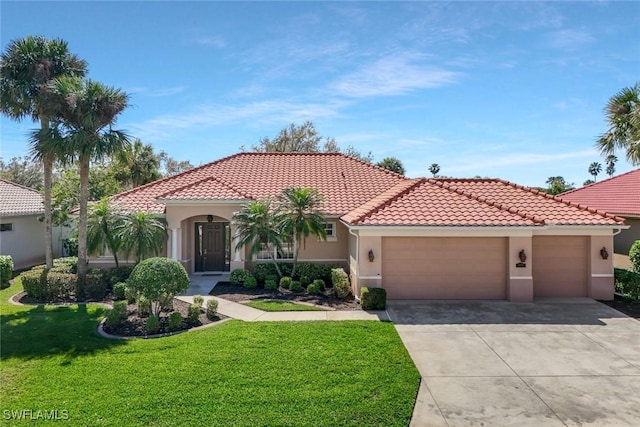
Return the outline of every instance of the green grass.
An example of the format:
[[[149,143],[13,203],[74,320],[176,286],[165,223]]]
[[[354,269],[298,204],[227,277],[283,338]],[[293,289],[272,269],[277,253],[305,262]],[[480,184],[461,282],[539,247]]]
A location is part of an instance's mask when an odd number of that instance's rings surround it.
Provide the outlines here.
[[[261,425],[304,426],[406,426],[410,420],[419,382],[419,375],[391,323],[367,321],[330,322],[281,322],[249,323],[233,320],[206,329],[165,338],[148,340],[108,340],[99,336],[95,329],[105,310],[97,305],[58,307],[16,307],[7,302],[8,297],[20,289],[15,285],[0,292],[1,335],[0,364],[0,412],[23,409],[68,411],[68,425],[153,426],[199,426],[204,425],[247,426]],[[25,421],[2,420],[7,425],[25,425]]]
[[[250,301],[245,303],[245,305],[258,309],[269,312],[296,311],[326,311],[323,309],[318,307],[295,303],[287,301]]]

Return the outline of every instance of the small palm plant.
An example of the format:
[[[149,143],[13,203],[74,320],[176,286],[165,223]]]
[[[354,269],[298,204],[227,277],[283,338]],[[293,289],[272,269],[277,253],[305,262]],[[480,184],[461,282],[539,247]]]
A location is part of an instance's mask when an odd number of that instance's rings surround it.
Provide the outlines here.
[[[122,246],[122,237],[115,232],[122,217],[117,210],[110,205],[108,198],[104,198],[89,208],[87,222],[87,250],[90,255],[101,254],[106,248],[110,251],[114,258],[116,267],[119,267],[118,252]]]
[[[122,242],[122,247],[127,258],[134,253],[136,264],[140,263],[144,258],[150,255],[159,255],[167,239],[167,235],[165,222],[163,218],[155,214],[141,211],[127,213],[122,215],[115,228],[115,234]]]

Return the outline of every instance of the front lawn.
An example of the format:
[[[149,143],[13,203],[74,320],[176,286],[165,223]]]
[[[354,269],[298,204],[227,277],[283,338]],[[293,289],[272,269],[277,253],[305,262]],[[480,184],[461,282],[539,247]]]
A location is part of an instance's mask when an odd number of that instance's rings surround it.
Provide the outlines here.
[[[21,288],[15,285],[0,292],[1,333],[0,390],[0,410],[4,418],[12,411],[55,411],[68,418],[68,425],[105,425],[194,426],[209,425],[406,426],[410,420],[419,382],[419,375],[391,323],[364,321],[334,322],[283,322],[247,323],[233,320],[202,330],[159,339],[126,341],[105,339],[96,334],[96,327],[105,310],[98,305],[57,307],[19,307],[8,304],[7,299]],[[14,425],[24,425],[25,421],[13,421]]]
[[[300,304],[287,301],[250,301],[245,303],[245,305],[258,309],[269,312],[294,311],[327,311],[323,309],[313,306]]]

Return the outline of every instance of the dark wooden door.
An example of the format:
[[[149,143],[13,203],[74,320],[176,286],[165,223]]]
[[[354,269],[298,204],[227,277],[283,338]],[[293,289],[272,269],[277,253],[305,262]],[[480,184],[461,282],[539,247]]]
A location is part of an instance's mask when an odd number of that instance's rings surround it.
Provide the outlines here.
[[[225,266],[225,251],[224,232],[225,228],[223,223],[196,223],[196,271],[223,271]]]

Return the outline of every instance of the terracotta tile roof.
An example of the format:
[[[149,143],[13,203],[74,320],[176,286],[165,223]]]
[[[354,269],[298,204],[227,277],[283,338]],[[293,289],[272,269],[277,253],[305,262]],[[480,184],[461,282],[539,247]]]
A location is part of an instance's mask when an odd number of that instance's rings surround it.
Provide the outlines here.
[[[18,216],[25,215],[40,214],[44,212],[44,208],[42,196],[38,191],[12,182],[0,179],[0,216]]]
[[[473,179],[413,179],[409,187],[397,185],[379,197],[355,209],[342,217],[345,222],[356,225],[490,226],[539,226],[547,224],[566,225],[613,225],[621,223],[621,219],[569,204],[539,192],[501,180]]]
[[[399,175],[345,155],[332,153],[240,153],[193,169],[178,175],[160,180],[115,196],[112,200],[125,209],[139,209],[160,213],[164,212],[164,204],[156,200],[198,200],[257,199],[277,195],[284,187],[314,187],[325,197],[326,215],[341,215],[365,203],[387,189],[407,179]]]
[[[568,201],[592,208],[623,216],[627,215],[640,216],[640,168],[635,170],[574,190],[561,194],[559,197],[566,201]]]

